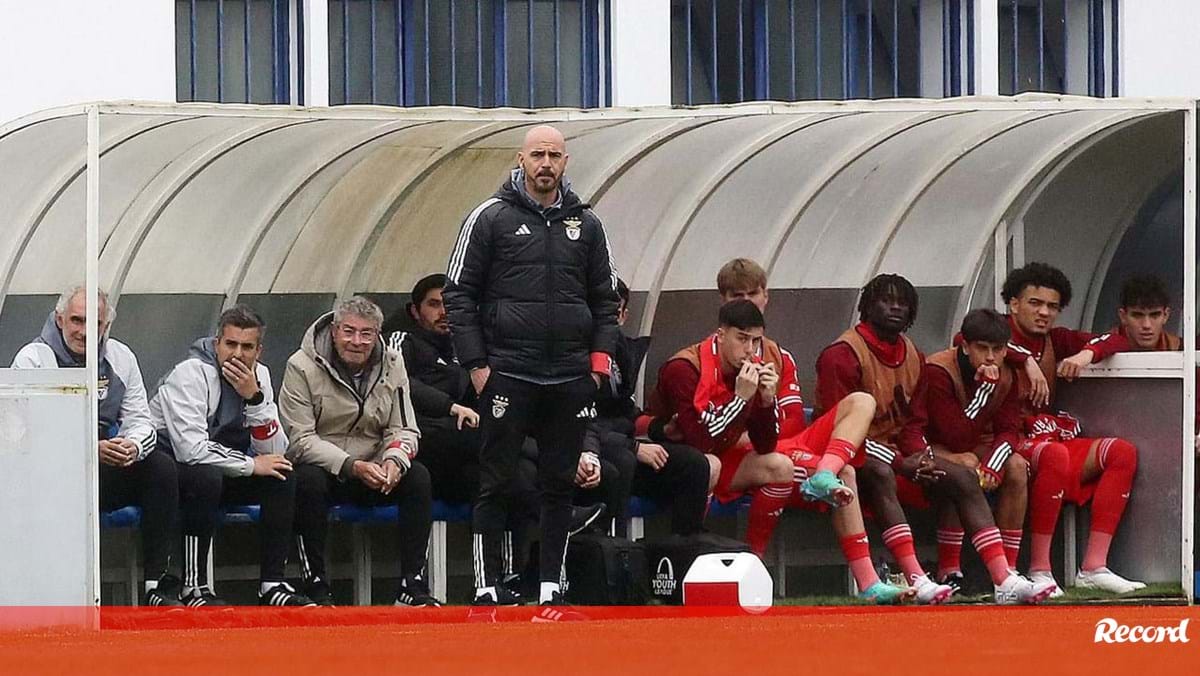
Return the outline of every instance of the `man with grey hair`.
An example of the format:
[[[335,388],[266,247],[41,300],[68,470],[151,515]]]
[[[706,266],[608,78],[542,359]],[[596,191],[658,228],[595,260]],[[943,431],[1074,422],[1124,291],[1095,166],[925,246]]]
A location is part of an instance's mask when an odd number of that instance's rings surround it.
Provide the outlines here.
[[[333,605],[324,560],[329,505],[347,502],[363,506],[399,505],[397,531],[401,562],[401,583],[394,603],[406,606],[438,606],[441,602],[431,595],[425,578],[426,552],[432,521],[432,493],[430,476],[425,467],[416,461],[419,435],[410,395],[410,384],[401,353],[387,347],[381,336],[382,312],[373,302],[358,296],[338,303],[334,310],[317,319],[306,332],[301,347],[288,360],[280,397],[282,422],[291,442],[287,455],[296,468],[298,546],[305,578],[305,592],[318,604]]]
[[[538,481],[541,491],[540,604],[563,605],[562,572],[574,487],[587,422],[596,415],[592,403],[601,383],[608,376],[619,333],[617,322],[617,277],[603,225],[563,178],[568,159],[563,133],[549,125],[530,128],[516,157],[517,165],[501,188],[467,215],[449,262],[444,293],[456,352],[479,395],[482,434],[480,491],[473,516],[476,605],[513,605],[520,601],[500,585],[502,540],[507,513],[511,507],[522,443],[529,435],[538,445]],[[560,618],[565,613],[544,608],[545,617]]]
[[[148,407],[146,392],[137,359],[126,345],[107,335],[115,314],[103,290],[98,293],[99,308],[98,371],[99,461],[100,509],[107,511],[132,505],[142,509],[141,525],[144,565],[144,604],[153,606],[178,605],[179,579],[168,572],[177,519],[179,498],[175,463],[168,455],[155,451],[156,435]],[[21,349],[12,362],[12,368],[83,368],[86,364],[87,320],[85,287],[77,285],[64,292],[47,318],[39,337]]]

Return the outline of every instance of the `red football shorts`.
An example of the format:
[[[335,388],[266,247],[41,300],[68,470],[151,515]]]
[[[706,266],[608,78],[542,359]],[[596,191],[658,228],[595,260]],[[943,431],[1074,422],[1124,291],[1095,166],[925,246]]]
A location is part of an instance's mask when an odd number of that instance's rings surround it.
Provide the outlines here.
[[[775,451],[790,457],[795,467],[802,471],[796,472],[796,478],[802,480],[816,471],[816,467],[831,439],[837,416],[837,408],[835,407],[819,418],[797,435],[777,441]],[[722,469],[713,495],[723,503],[735,501],[754,489],[732,490],[731,485],[739,467],[746,458],[757,452],[749,444],[731,447],[721,454]],[[824,511],[829,505],[819,502],[796,501],[802,506],[811,506],[814,510]],[[866,455],[860,450],[849,463],[855,467],[861,467]]]

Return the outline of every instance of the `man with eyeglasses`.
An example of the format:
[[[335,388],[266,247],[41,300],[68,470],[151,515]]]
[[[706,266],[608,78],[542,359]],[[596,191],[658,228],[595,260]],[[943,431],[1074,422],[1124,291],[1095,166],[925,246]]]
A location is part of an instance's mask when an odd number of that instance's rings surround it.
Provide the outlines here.
[[[296,529],[306,594],[320,605],[333,605],[324,558],[329,505],[349,502],[361,506],[399,505],[397,528],[401,580],[394,605],[418,607],[442,605],[430,592],[425,576],[427,546],[432,522],[432,492],[429,471],[413,458],[417,456],[419,434],[410,395],[410,384],[401,353],[386,346],[379,332],[384,318],[379,307],[366,298],[352,297],[315,321],[305,334],[300,349],[289,358],[280,395],[280,416],[291,443],[287,455],[294,465],[297,484]]]

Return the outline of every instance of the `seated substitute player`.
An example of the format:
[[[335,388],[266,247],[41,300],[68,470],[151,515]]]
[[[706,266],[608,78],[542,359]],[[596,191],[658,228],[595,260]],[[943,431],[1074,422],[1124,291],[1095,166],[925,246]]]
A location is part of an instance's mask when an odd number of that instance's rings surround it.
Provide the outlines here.
[[[642,414],[634,400],[638,376],[650,341],[650,337],[632,338],[623,333],[618,338],[612,360],[610,377],[598,391],[594,405],[596,416],[589,424],[583,448],[595,454],[603,466],[600,492],[604,494],[610,520],[608,531],[620,537],[627,537],[629,497],[632,493],[668,506],[671,516],[671,533],[687,535],[702,531],[708,498],[719,476],[720,464],[718,458],[681,443],[638,441],[635,437],[636,419]],[[617,320],[619,326],[625,326],[631,290],[618,278],[617,289],[619,300]],[[581,472],[576,482],[586,479]],[[606,481],[611,490],[604,490]]]
[[[1078,422],[1067,414],[1051,410],[1057,377],[1072,380],[1084,368],[1130,346],[1122,335],[1096,334],[1053,326],[1061,310],[1069,304],[1072,294],[1071,283],[1059,269],[1036,261],[1009,273],[1002,288],[1002,298],[1008,305],[1012,334],[1005,360],[1016,370],[1026,437],[1018,451],[1029,460],[1035,480],[1039,473],[1052,472],[1059,486],[1043,498],[1031,493],[1030,516],[1031,544],[1030,577],[1035,581],[1052,581],[1049,557],[1050,544],[1063,500],[1082,505],[1092,501],[1092,519],[1086,552],[1077,579],[1077,586],[1123,594],[1144,587],[1144,583],[1128,580],[1107,569],[1108,550],[1129,498],[1137,465],[1137,448],[1122,438],[1081,438]]]
[[[655,417],[651,425],[652,437],[665,435],[668,421],[688,445],[720,456],[723,465],[715,496],[725,503],[751,492],[751,525],[746,536],[753,551],[762,556],[771,532],[760,525],[765,512],[775,512],[767,523],[773,529],[781,512],[796,494],[795,481],[801,477],[822,478],[817,482],[805,482],[806,495],[833,506],[832,522],[862,597],[885,605],[911,599],[915,592],[880,581],[871,560],[868,540],[854,492],[854,462],[875,409],[871,396],[855,392],[799,434],[780,442],[780,408],[777,399],[781,353],[763,349],[764,321],[758,307],[750,300],[736,300],[721,306],[718,330],[698,344],[681,350],[662,366],[650,411]],[[744,433],[750,443],[738,444]]]
[[[174,461],[168,454],[155,453],[156,433],[150,417],[144,384],[136,357],[126,345],[107,334],[115,315],[104,291],[98,291],[98,345],[99,487],[99,508],[108,511],[131,505],[142,508],[141,530],[144,565],[144,604],[151,606],[179,606],[179,579],[168,572],[178,518],[178,483]],[[76,285],[62,294],[47,319],[38,338],[23,347],[14,358],[11,368],[81,368],[85,366],[87,326],[85,288]]]
[[[964,525],[971,534],[971,538],[992,579],[997,603],[1038,603],[1057,591],[1053,580],[1030,581],[1014,573],[1015,563],[1008,558],[1002,540],[980,486],[994,489],[1007,464],[1005,460],[1021,442],[1020,406],[1014,371],[1003,360],[1011,333],[1006,318],[993,310],[977,309],[968,313],[961,324],[961,345],[930,355],[923,367],[923,375],[911,403],[911,413],[900,436],[900,450],[905,453],[923,452],[932,447],[940,462],[967,473],[973,484],[967,500],[959,500],[955,509],[943,509],[939,537],[939,578],[962,579],[959,562]],[[1046,490],[1035,480],[1033,493]],[[1015,470],[1024,473],[1027,466],[1023,463]],[[974,481],[976,474],[967,468],[977,468],[979,481]],[[957,538],[947,538],[947,532],[957,533]]]
[[[918,598],[926,603],[940,603],[954,592],[954,586],[931,581],[919,562],[904,507],[928,509],[933,502],[952,512],[967,511],[978,528],[991,524],[990,510],[973,472],[928,452],[922,437],[902,448],[901,432],[912,417],[911,403],[920,385],[925,358],[905,333],[917,318],[918,302],[917,289],[901,275],[883,274],[866,283],[858,302],[859,323],[843,333],[817,357],[817,400],[823,408],[857,390],[875,397],[876,415],[866,436],[866,459],[859,473],[859,492],[883,529],[883,540],[911,586],[918,588]]]
[[[405,606],[437,606],[441,603],[431,595],[424,576],[428,541],[432,523],[432,491],[428,469],[416,461],[419,435],[409,392],[410,385],[401,353],[386,346],[381,337],[382,311],[367,298],[354,297],[338,303],[334,310],[318,318],[306,331],[300,349],[289,358],[280,395],[281,417],[292,442],[287,454],[296,466],[297,537],[307,593],[321,605],[332,605],[324,559],[329,506],[345,502],[363,506],[398,504],[397,534],[401,580],[394,604]]]
[[[912,531],[902,506],[925,510],[931,506],[929,498],[960,509],[987,508],[973,473],[926,452],[925,444],[917,444],[905,454],[900,447],[900,433],[911,414],[909,406],[920,379],[924,357],[905,333],[916,319],[919,299],[913,285],[901,275],[881,274],[870,280],[862,290],[858,305],[859,323],[846,331],[821,352],[816,364],[818,407],[827,410],[852,392],[865,392],[873,397],[876,407],[865,442],[865,460],[859,472],[860,496],[883,528],[882,539],[922,603],[939,604],[955,592],[952,586],[932,581],[917,559]]]
[[[259,598],[261,605],[284,606],[309,606],[315,603],[285,582],[285,569],[293,525],[295,488],[291,463],[283,456],[289,443],[279,424],[269,370],[259,362],[266,325],[251,308],[239,304],[221,313],[215,336],[200,337],[190,348],[187,357],[166,374],[149,406],[161,445],[175,456],[178,466],[184,549],[184,575],[181,599],[189,606],[225,605],[225,601],[214,595],[206,563],[223,505],[260,504],[261,568]]]
[[[1122,286],[1118,311],[1119,323],[1111,332],[1119,333],[1129,341],[1131,351],[1178,351],[1182,349],[1182,338],[1164,329],[1171,316],[1170,295],[1164,282],[1155,275],[1131,277]],[[1200,398],[1196,400],[1196,426],[1195,449],[1200,457]],[[1200,376],[1200,367],[1196,372]]]

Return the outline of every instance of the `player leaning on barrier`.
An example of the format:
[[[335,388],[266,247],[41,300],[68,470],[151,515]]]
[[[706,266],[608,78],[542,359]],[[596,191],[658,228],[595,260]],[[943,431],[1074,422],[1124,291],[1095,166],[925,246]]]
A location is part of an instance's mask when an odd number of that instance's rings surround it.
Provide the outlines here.
[[[1005,359],[1017,373],[1025,437],[1017,451],[1029,460],[1035,485],[1030,494],[1030,578],[1053,581],[1049,559],[1051,542],[1063,501],[1092,505],[1092,518],[1085,554],[1075,583],[1081,587],[1123,594],[1144,587],[1144,583],[1125,579],[1107,568],[1108,551],[1130,495],[1137,464],[1137,448],[1122,438],[1081,438],[1078,420],[1053,408],[1056,379],[1072,380],[1083,367],[1129,348],[1125,337],[1113,334],[1096,334],[1053,326],[1060,312],[1072,299],[1071,283],[1059,269],[1036,261],[1009,273],[1001,290],[1009,311],[1008,318],[1012,333]],[[1037,490],[1039,474],[1050,475],[1044,490]]]
[[[266,325],[255,311],[239,304],[221,313],[215,336],[202,337],[193,343],[186,358],[164,376],[149,406],[162,448],[173,454],[177,463],[183,532],[184,574],[181,598],[188,606],[227,605],[224,600],[214,594],[206,563],[223,506],[261,504],[259,603],[274,606],[308,606],[313,601],[295,591],[285,580],[286,561],[292,532],[296,484],[290,463],[284,456],[289,440],[280,427],[269,368],[259,362]]]
[[[523,440],[527,435],[537,440],[541,491],[540,603],[563,604],[562,569],[574,483],[587,419],[584,413],[610,369],[610,360],[619,331],[616,321],[616,275],[603,225],[563,178],[568,159],[564,136],[554,127],[539,126],[528,131],[510,176],[496,194],[476,207],[465,219],[448,267],[445,295],[457,354],[479,394],[482,435],[480,492],[473,515],[476,604],[511,604],[517,601],[500,586],[502,537]]]
[[[107,511],[131,505],[139,506],[142,510],[141,527],[144,568],[144,604],[152,606],[178,605],[179,579],[168,572],[177,527],[179,498],[175,463],[167,453],[155,452],[156,434],[149,411],[146,392],[136,357],[126,345],[107,335],[115,314],[104,291],[98,291],[98,345],[99,483],[100,509]],[[85,289],[80,284],[64,292],[49,315],[38,338],[23,347],[14,358],[12,368],[83,368],[86,364],[87,327]]]
[[[1183,338],[1165,329],[1171,315],[1170,294],[1161,278],[1151,275],[1130,277],[1123,283],[1119,299],[1118,324],[1109,332],[1119,334],[1128,340],[1130,351],[1181,351]],[[1195,452],[1200,456],[1200,398],[1196,398],[1196,435],[1194,441]]]
[[[410,395],[410,385],[401,352],[388,348],[381,337],[382,311],[369,299],[354,297],[339,303],[334,310],[317,319],[305,333],[300,349],[289,358],[280,395],[281,417],[292,442],[287,455],[296,465],[297,493],[297,537],[305,581],[304,589],[318,604],[333,605],[324,558],[329,506],[346,501],[361,506],[398,505],[397,530],[401,580],[394,604],[408,606],[438,606],[442,603],[430,594],[425,574],[427,547],[432,524],[432,492],[429,471],[416,461],[419,435]]]

